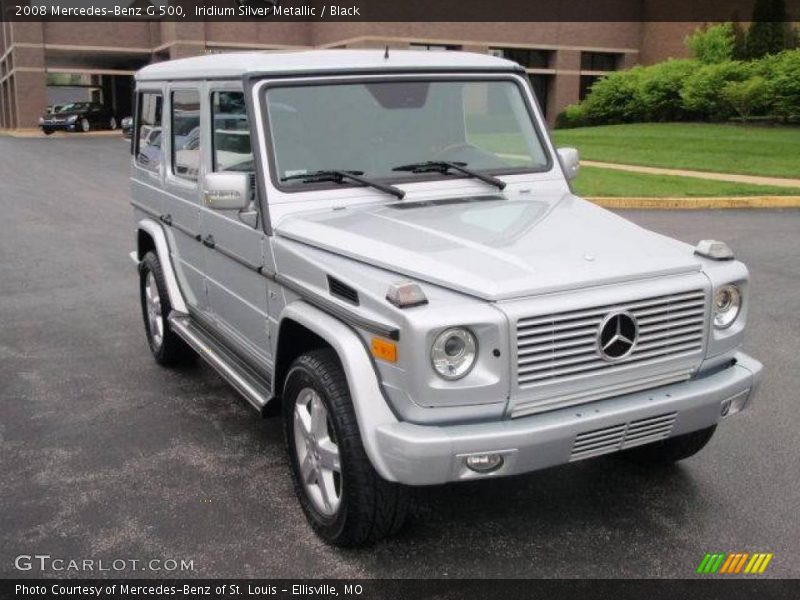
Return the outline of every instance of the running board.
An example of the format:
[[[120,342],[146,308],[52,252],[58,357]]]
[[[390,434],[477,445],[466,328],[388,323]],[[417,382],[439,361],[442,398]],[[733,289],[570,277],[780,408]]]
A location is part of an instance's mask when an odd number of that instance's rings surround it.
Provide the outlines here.
[[[168,319],[171,329],[180,337],[222,376],[229,383],[255,408],[261,412],[271,397],[271,385],[269,381],[261,376],[243,362],[210,334],[192,320],[190,316],[178,313],[172,312]]]

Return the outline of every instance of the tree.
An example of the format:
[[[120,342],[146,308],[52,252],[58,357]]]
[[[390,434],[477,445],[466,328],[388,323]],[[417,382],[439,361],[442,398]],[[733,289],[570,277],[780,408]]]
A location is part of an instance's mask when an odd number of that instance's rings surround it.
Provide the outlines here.
[[[753,21],[747,33],[746,40],[746,54],[748,59],[757,59],[767,55],[777,53],[794,46],[794,31],[788,22],[785,0],[756,0],[753,12]]]
[[[725,23],[712,26],[707,26],[695,29],[693,33],[685,39],[685,43],[695,58],[706,64],[715,64],[730,60],[733,58],[736,41],[735,29],[732,23]]]

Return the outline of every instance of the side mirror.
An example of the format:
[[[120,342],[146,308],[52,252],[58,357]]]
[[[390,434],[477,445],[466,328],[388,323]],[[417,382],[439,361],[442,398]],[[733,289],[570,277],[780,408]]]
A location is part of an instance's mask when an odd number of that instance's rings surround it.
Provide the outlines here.
[[[558,156],[564,170],[567,180],[570,181],[574,180],[578,174],[580,166],[579,153],[577,149],[569,147],[564,147],[557,150]]]
[[[251,195],[250,174],[241,172],[215,172],[206,174],[205,179],[204,204],[208,207],[217,210],[243,210],[247,208],[250,202]]]

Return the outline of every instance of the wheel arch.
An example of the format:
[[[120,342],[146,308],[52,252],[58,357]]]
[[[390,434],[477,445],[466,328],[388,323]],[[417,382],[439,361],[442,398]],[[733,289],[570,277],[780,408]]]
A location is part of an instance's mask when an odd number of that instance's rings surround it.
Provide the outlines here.
[[[188,313],[173,267],[167,240],[162,225],[150,219],[142,219],[137,224],[137,246],[136,255],[139,262],[148,251],[155,251],[159,259],[163,273],[171,305],[174,310],[181,313]]]
[[[279,333],[276,345],[275,364],[273,379],[273,395],[279,396],[291,363],[284,360],[293,355],[289,350],[295,350],[309,342],[321,343],[333,349],[337,356],[346,378],[365,450],[374,468],[385,480],[396,481],[384,460],[378,445],[377,431],[379,427],[397,422],[382,393],[378,377],[364,343],[353,329],[342,321],[299,299],[285,307],[280,318]],[[295,342],[284,336],[299,333],[306,338]],[[316,349],[318,345],[307,349]]]

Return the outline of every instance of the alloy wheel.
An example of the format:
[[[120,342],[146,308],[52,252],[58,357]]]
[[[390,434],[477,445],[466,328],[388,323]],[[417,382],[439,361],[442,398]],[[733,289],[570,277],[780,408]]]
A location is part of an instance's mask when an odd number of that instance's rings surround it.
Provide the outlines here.
[[[157,349],[162,344],[164,332],[164,323],[162,314],[161,301],[153,271],[148,271],[145,283],[145,302],[148,321],[148,326],[152,342]]]
[[[300,390],[295,405],[293,419],[293,428],[296,456],[302,482],[309,498],[317,511],[326,516],[335,515],[341,503],[342,495],[341,466],[338,443],[330,417],[323,401],[314,389],[308,387]]]

